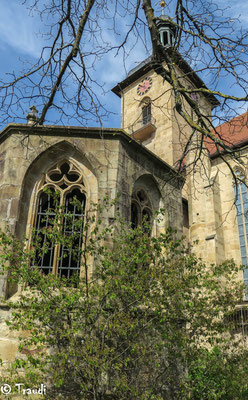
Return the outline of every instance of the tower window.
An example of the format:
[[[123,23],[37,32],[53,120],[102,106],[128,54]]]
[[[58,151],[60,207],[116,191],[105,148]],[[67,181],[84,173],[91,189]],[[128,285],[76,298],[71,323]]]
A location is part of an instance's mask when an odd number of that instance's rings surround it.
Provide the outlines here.
[[[163,46],[167,45],[169,43],[168,36],[168,32],[167,31],[163,31],[162,36],[163,34],[163,38],[162,42]]]
[[[151,123],[151,102],[149,102],[149,103],[142,107],[142,119],[143,125],[145,125],[149,123],[150,121]]]
[[[84,216],[86,200],[86,193],[82,175],[78,169],[70,162],[65,161],[58,164],[49,170],[40,184],[38,192],[37,210],[35,222],[35,228],[34,239],[39,248],[36,253],[31,265],[37,266],[46,274],[53,272],[58,275],[69,278],[74,274],[79,274],[80,268]],[[59,240],[55,241],[49,232],[57,229],[63,234],[63,241]],[[62,211],[61,216],[56,217],[58,210]]]

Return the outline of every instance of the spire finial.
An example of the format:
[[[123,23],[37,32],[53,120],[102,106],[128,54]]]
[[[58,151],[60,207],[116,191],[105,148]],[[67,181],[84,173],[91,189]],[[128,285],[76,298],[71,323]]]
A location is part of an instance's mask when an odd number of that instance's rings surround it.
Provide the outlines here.
[[[166,5],[165,1],[163,0],[161,0],[160,5],[162,8],[162,15],[164,15],[164,9]]]

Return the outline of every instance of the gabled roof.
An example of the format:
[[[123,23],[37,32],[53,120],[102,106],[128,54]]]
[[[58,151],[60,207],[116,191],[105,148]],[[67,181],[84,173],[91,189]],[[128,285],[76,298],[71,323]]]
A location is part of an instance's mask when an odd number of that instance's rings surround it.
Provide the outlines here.
[[[121,97],[121,92],[132,83],[139,79],[139,78],[152,70],[154,65],[153,61],[152,56],[150,56],[139,64],[138,66],[134,68],[130,71],[125,79],[119,83],[113,88],[112,87],[112,92],[116,94],[117,96]],[[187,78],[194,84],[196,88],[206,88],[206,86],[202,80],[193,70],[190,66],[182,57],[177,51],[176,54],[176,62],[178,66],[182,71]],[[204,95],[212,105],[214,107],[220,104],[217,99],[212,93],[208,93]],[[170,47],[166,51],[170,52]]]
[[[218,138],[221,139],[226,146],[231,149],[238,148],[248,144],[248,112],[240,115],[227,122],[224,123],[215,128],[215,132]],[[205,145],[208,151],[211,158],[218,156],[218,152],[215,144],[209,139],[205,139]],[[226,152],[224,150],[220,152]]]

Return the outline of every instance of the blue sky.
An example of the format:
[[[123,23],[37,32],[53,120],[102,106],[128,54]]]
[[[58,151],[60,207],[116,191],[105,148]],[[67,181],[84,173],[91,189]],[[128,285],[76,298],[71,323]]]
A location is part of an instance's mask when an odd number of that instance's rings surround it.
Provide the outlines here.
[[[22,0],[0,0],[1,17],[0,22],[0,49],[1,53],[0,74],[2,78],[6,73],[19,70],[22,66],[22,61],[33,63],[36,61],[45,42],[45,40],[40,33],[44,28],[44,21],[42,22],[37,15],[30,15],[27,9],[22,4]],[[104,126],[120,127],[120,101],[118,97],[111,92],[111,88],[124,78],[127,71],[148,56],[146,49],[140,41],[133,47],[135,41],[135,37],[131,37],[127,44],[127,50],[131,52],[123,64],[123,53],[121,52],[117,55],[114,51],[107,54],[102,60],[97,62],[95,66],[95,78],[104,85],[105,95],[99,88],[99,95],[106,106],[110,108],[114,113],[104,122]],[[239,0],[235,2],[227,0],[217,0],[220,6],[228,6],[226,13],[233,17],[239,17],[245,29],[247,29],[248,23],[248,15],[246,2]],[[118,44],[118,35],[115,37],[106,24],[103,37],[114,44]],[[129,21],[120,19],[118,27],[121,36],[127,28]],[[28,111],[28,105],[24,105],[24,112],[20,113],[20,121],[24,122],[23,118]],[[157,16],[159,13],[159,7],[156,2]],[[211,79],[207,74],[205,78],[207,82]],[[171,1],[171,8],[173,8],[173,1]],[[241,112],[243,111],[241,106]]]
[[[30,15],[28,10],[21,4],[22,0],[14,0],[8,1],[4,0],[0,0],[1,17],[0,22],[0,49],[1,53],[0,74],[3,78],[6,73],[17,72],[29,62],[34,63],[37,59],[43,46],[46,42],[40,33],[45,28],[37,15]],[[124,65],[122,51],[116,56],[116,51],[112,51],[99,61],[95,65],[96,72],[95,73],[96,79],[104,85],[105,94],[100,89],[98,94],[105,105],[110,108],[113,113],[106,122],[104,120],[104,126],[120,127],[120,101],[118,97],[110,91],[113,87],[126,76],[127,71],[132,68],[135,64],[147,57],[144,47],[141,43],[137,43],[136,47],[132,52],[132,56],[127,57]],[[104,33],[104,39],[108,40],[116,46],[118,42],[106,26]],[[133,38],[132,37],[127,46],[132,46]],[[29,108],[27,104],[24,112],[28,114]],[[26,115],[22,112],[20,116],[23,119]],[[124,23],[120,20],[120,26]],[[21,122],[26,122],[22,119]]]

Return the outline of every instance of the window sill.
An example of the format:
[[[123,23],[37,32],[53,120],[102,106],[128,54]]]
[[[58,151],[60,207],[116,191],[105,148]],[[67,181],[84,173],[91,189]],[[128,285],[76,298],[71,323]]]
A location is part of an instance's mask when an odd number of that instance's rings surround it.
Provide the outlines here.
[[[151,122],[149,122],[131,134],[133,135],[132,136],[135,140],[143,142],[150,138],[153,133],[154,133],[156,129],[155,125]]]

